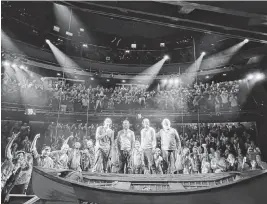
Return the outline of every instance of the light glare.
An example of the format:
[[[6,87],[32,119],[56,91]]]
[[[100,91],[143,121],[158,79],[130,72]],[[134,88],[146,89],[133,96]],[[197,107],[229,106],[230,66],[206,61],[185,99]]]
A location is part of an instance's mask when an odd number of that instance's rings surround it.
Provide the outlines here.
[[[168,54],[167,56],[166,54],[164,57],[165,60],[168,60],[169,58]]]
[[[11,66],[13,68],[17,68],[17,66],[14,62]]]
[[[164,85],[167,84],[167,79],[163,79],[162,82]]]
[[[259,81],[259,80],[263,80],[265,77],[266,76],[262,73],[256,73],[255,75],[255,79]]]
[[[6,61],[2,64],[4,64],[4,66],[10,66],[10,62],[8,61]]]
[[[252,80],[254,78],[253,74],[249,74],[247,77],[248,80]]]

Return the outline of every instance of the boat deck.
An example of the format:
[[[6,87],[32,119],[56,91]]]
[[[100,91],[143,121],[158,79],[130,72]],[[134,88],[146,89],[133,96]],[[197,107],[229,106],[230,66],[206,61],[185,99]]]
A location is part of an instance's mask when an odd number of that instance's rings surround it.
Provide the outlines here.
[[[82,183],[88,186],[100,188],[113,189],[127,190],[134,191],[149,191],[160,192],[172,190],[186,190],[191,189],[212,187],[224,184],[228,184],[235,181],[236,179],[240,178],[239,173],[236,172],[211,174],[193,174],[187,175],[181,174],[159,175],[125,174],[105,174],[95,173],[83,172],[83,181]],[[50,172],[52,175],[61,177],[61,173]]]
[[[101,204],[107,203],[108,204],[118,203],[127,204],[160,204],[164,203],[173,204],[194,204],[201,203],[212,204],[216,203],[227,204],[248,204],[263,203],[259,201],[265,197],[267,173],[267,170],[240,173],[238,172],[231,172],[215,174],[171,175],[136,175],[114,174],[100,174],[87,172],[83,172],[83,182],[75,181],[76,177],[69,177],[65,174],[71,171],[64,171],[46,170],[39,168],[34,168],[33,175],[33,187],[35,194],[42,199],[50,201],[59,200],[67,204],[76,203],[82,201],[88,201]]]

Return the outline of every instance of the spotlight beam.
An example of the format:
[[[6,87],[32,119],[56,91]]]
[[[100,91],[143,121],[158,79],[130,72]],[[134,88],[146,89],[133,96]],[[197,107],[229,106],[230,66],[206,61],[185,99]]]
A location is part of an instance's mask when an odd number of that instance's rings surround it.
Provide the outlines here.
[[[48,44],[56,59],[59,64],[63,70],[63,74],[64,73],[70,72],[65,70],[67,69],[74,68],[76,68],[80,69],[79,65],[74,62],[73,60],[61,51],[54,45],[50,42]]]
[[[160,61],[148,68],[144,71],[138,75],[132,78],[132,80],[130,80],[130,83],[136,84],[134,83],[138,84],[138,80],[140,80],[140,79],[144,81],[148,84],[150,85],[153,81],[154,80],[154,76],[158,76],[157,75],[161,69],[164,64],[166,60],[165,57],[164,58],[160,60]]]
[[[222,64],[227,64],[238,51],[248,42],[248,39],[245,39],[239,43],[227,49],[213,55],[209,57],[203,63],[203,67],[216,67],[221,65]]]
[[[204,54],[201,54],[196,60],[194,63],[189,66],[185,72],[181,77],[181,80],[184,82],[182,83],[188,84],[192,84],[194,81],[197,75],[197,71],[198,72],[204,56]]]

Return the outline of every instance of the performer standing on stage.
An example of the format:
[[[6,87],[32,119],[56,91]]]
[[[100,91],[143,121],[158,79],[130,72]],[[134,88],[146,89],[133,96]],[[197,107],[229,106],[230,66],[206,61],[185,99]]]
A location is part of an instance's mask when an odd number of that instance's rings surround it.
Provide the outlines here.
[[[96,135],[95,160],[95,164],[93,170],[93,172],[97,172],[95,171],[107,173],[107,166],[110,155],[111,148],[113,144],[114,138],[114,131],[110,128],[112,124],[112,120],[110,118],[106,118],[103,126],[99,126],[96,131]]]
[[[125,173],[127,174],[130,167],[130,165],[129,167],[131,157],[135,142],[135,135],[133,131],[129,129],[129,125],[130,125],[128,120],[124,120],[123,123],[123,130],[122,130],[118,132],[117,143],[119,152],[120,168],[119,172],[122,173],[126,172]],[[125,167],[125,172],[124,170]]]
[[[161,139],[161,146],[162,154],[164,162],[164,166],[165,166],[164,170],[165,172],[163,173],[174,173],[175,169],[175,163],[177,155],[177,150],[180,150],[181,148],[181,141],[177,131],[173,128],[171,126],[170,120],[168,119],[164,119],[162,122],[163,129],[160,130],[159,133],[158,133]],[[173,160],[173,161],[171,160],[172,158]]]
[[[155,174],[155,166],[153,158],[153,153],[156,148],[156,137],[154,128],[150,127],[150,123],[148,119],[144,119],[142,125],[143,123],[144,128],[141,131],[141,147],[144,153],[144,159],[146,174],[148,170],[151,174]]]

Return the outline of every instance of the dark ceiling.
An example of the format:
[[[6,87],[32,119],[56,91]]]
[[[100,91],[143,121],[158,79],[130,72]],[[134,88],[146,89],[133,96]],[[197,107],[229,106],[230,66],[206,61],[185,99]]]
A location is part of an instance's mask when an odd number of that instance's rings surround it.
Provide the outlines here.
[[[263,9],[261,8],[267,8],[265,2],[253,2],[254,7],[249,4],[241,6],[242,2],[233,2],[233,8],[229,9],[227,8],[231,6],[231,2],[227,2],[228,7],[222,8],[214,6],[208,6],[203,3],[194,3],[182,1],[175,1],[169,2],[165,1],[159,2],[149,1],[151,2],[79,2],[63,3],[74,8],[79,9],[85,12],[94,12],[101,11],[102,15],[114,15],[118,18],[123,19],[128,19],[130,18],[135,21],[148,22],[154,24],[187,30],[196,31],[201,33],[205,33],[209,32],[215,34],[222,34],[231,37],[242,38],[240,39],[248,38],[253,41],[267,42],[267,25],[266,27],[267,20],[267,16],[260,13]],[[234,10],[238,5],[240,5],[239,10]],[[258,13],[254,13],[257,8],[260,8]]]
[[[265,15],[258,14],[254,12],[262,13],[265,4],[257,2],[242,4],[245,2],[228,2],[223,5],[222,3],[196,2],[174,1],[169,3],[148,1],[144,2],[91,2],[65,2],[61,1],[54,3],[49,1],[37,2],[2,2],[2,28],[11,37],[16,38],[24,42],[33,43],[37,46],[41,46],[46,45],[45,39],[52,34],[63,38],[68,38],[72,41],[84,42],[109,47],[111,46],[111,41],[116,38],[116,42],[121,40],[118,48],[129,49],[126,47],[135,42],[139,45],[148,44],[147,49],[159,49],[159,42],[165,42],[168,50],[176,48],[176,42],[180,42],[184,39],[195,39],[197,56],[204,50],[210,54],[221,51],[238,43],[246,38],[251,39],[249,43],[241,49],[248,49],[263,46],[262,42],[267,42],[267,30],[264,22]],[[56,4],[65,5],[67,10],[72,12],[72,16],[68,16],[68,12],[54,12],[54,8]],[[53,32],[53,25],[57,25],[61,28],[59,33]],[[80,35],[79,28],[83,28],[86,30],[85,35]],[[56,13],[64,17],[62,21],[56,19]],[[66,36],[66,31],[73,32],[73,37]],[[237,9],[243,12],[234,12]],[[254,25],[250,24],[253,19]],[[259,6],[261,9],[256,10]],[[208,5],[212,7],[204,6]]]
[[[80,13],[76,11],[74,11],[78,17],[82,17],[79,19],[82,21],[92,30],[103,32],[123,37],[137,37],[150,38],[154,39],[157,38],[161,38],[172,35],[182,33],[183,35],[186,34],[190,35],[191,33],[190,32],[186,32],[180,29],[168,27],[161,27],[163,26],[148,23],[138,22],[133,21],[129,20],[124,20],[96,14],[90,13]]]
[[[192,6],[190,2],[175,2],[175,5],[164,2],[117,2],[55,2],[58,4],[66,5],[73,9],[73,13],[81,23],[79,26],[73,18],[69,26],[69,17],[66,16],[65,21],[61,22],[56,19],[54,11],[54,2],[12,2],[12,8],[5,8],[2,1],[2,16],[9,17],[23,22],[22,16],[16,16],[18,12],[14,10],[13,6],[18,9],[24,9],[31,14],[28,22],[31,26],[39,28],[39,32],[51,32],[53,25],[59,25],[63,31],[70,29],[74,34],[78,32],[80,25],[84,27],[90,35],[90,32],[97,32],[109,34],[111,38],[115,36],[127,38],[139,38],[157,40],[166,39],[175,37],[176,39],[193,36],[196,38],[204,38],[205,34],[209,34],[225,36],[228,38],[237,38],[241,39],[248,38],[252,41],[267,41],[267,30],[264,22],[259,22],[253,18],[253,25],[249,26],[251,18],[236,15],[235,17],[215,6],[220,6],[226,8],[237,9],[242,10],[242,14],[248,15],[257,11],[262,14],[265,3],[258,2],[249,3],[231,2],[224,3],[220,2],[198,2],[192,10],[187,13],[181,13],[180,10],[185,10],[184,7]],[[218,12],[202,9],[205,4],[214,6]]]
[[[222,8],[234,10],[247,12],[250,13],[263,14],[267,14],[267,2],[265,1],[242,1],[242,4],[241,1],[201,1],[192,1],[192,3],[194,3],[208,5]]]

